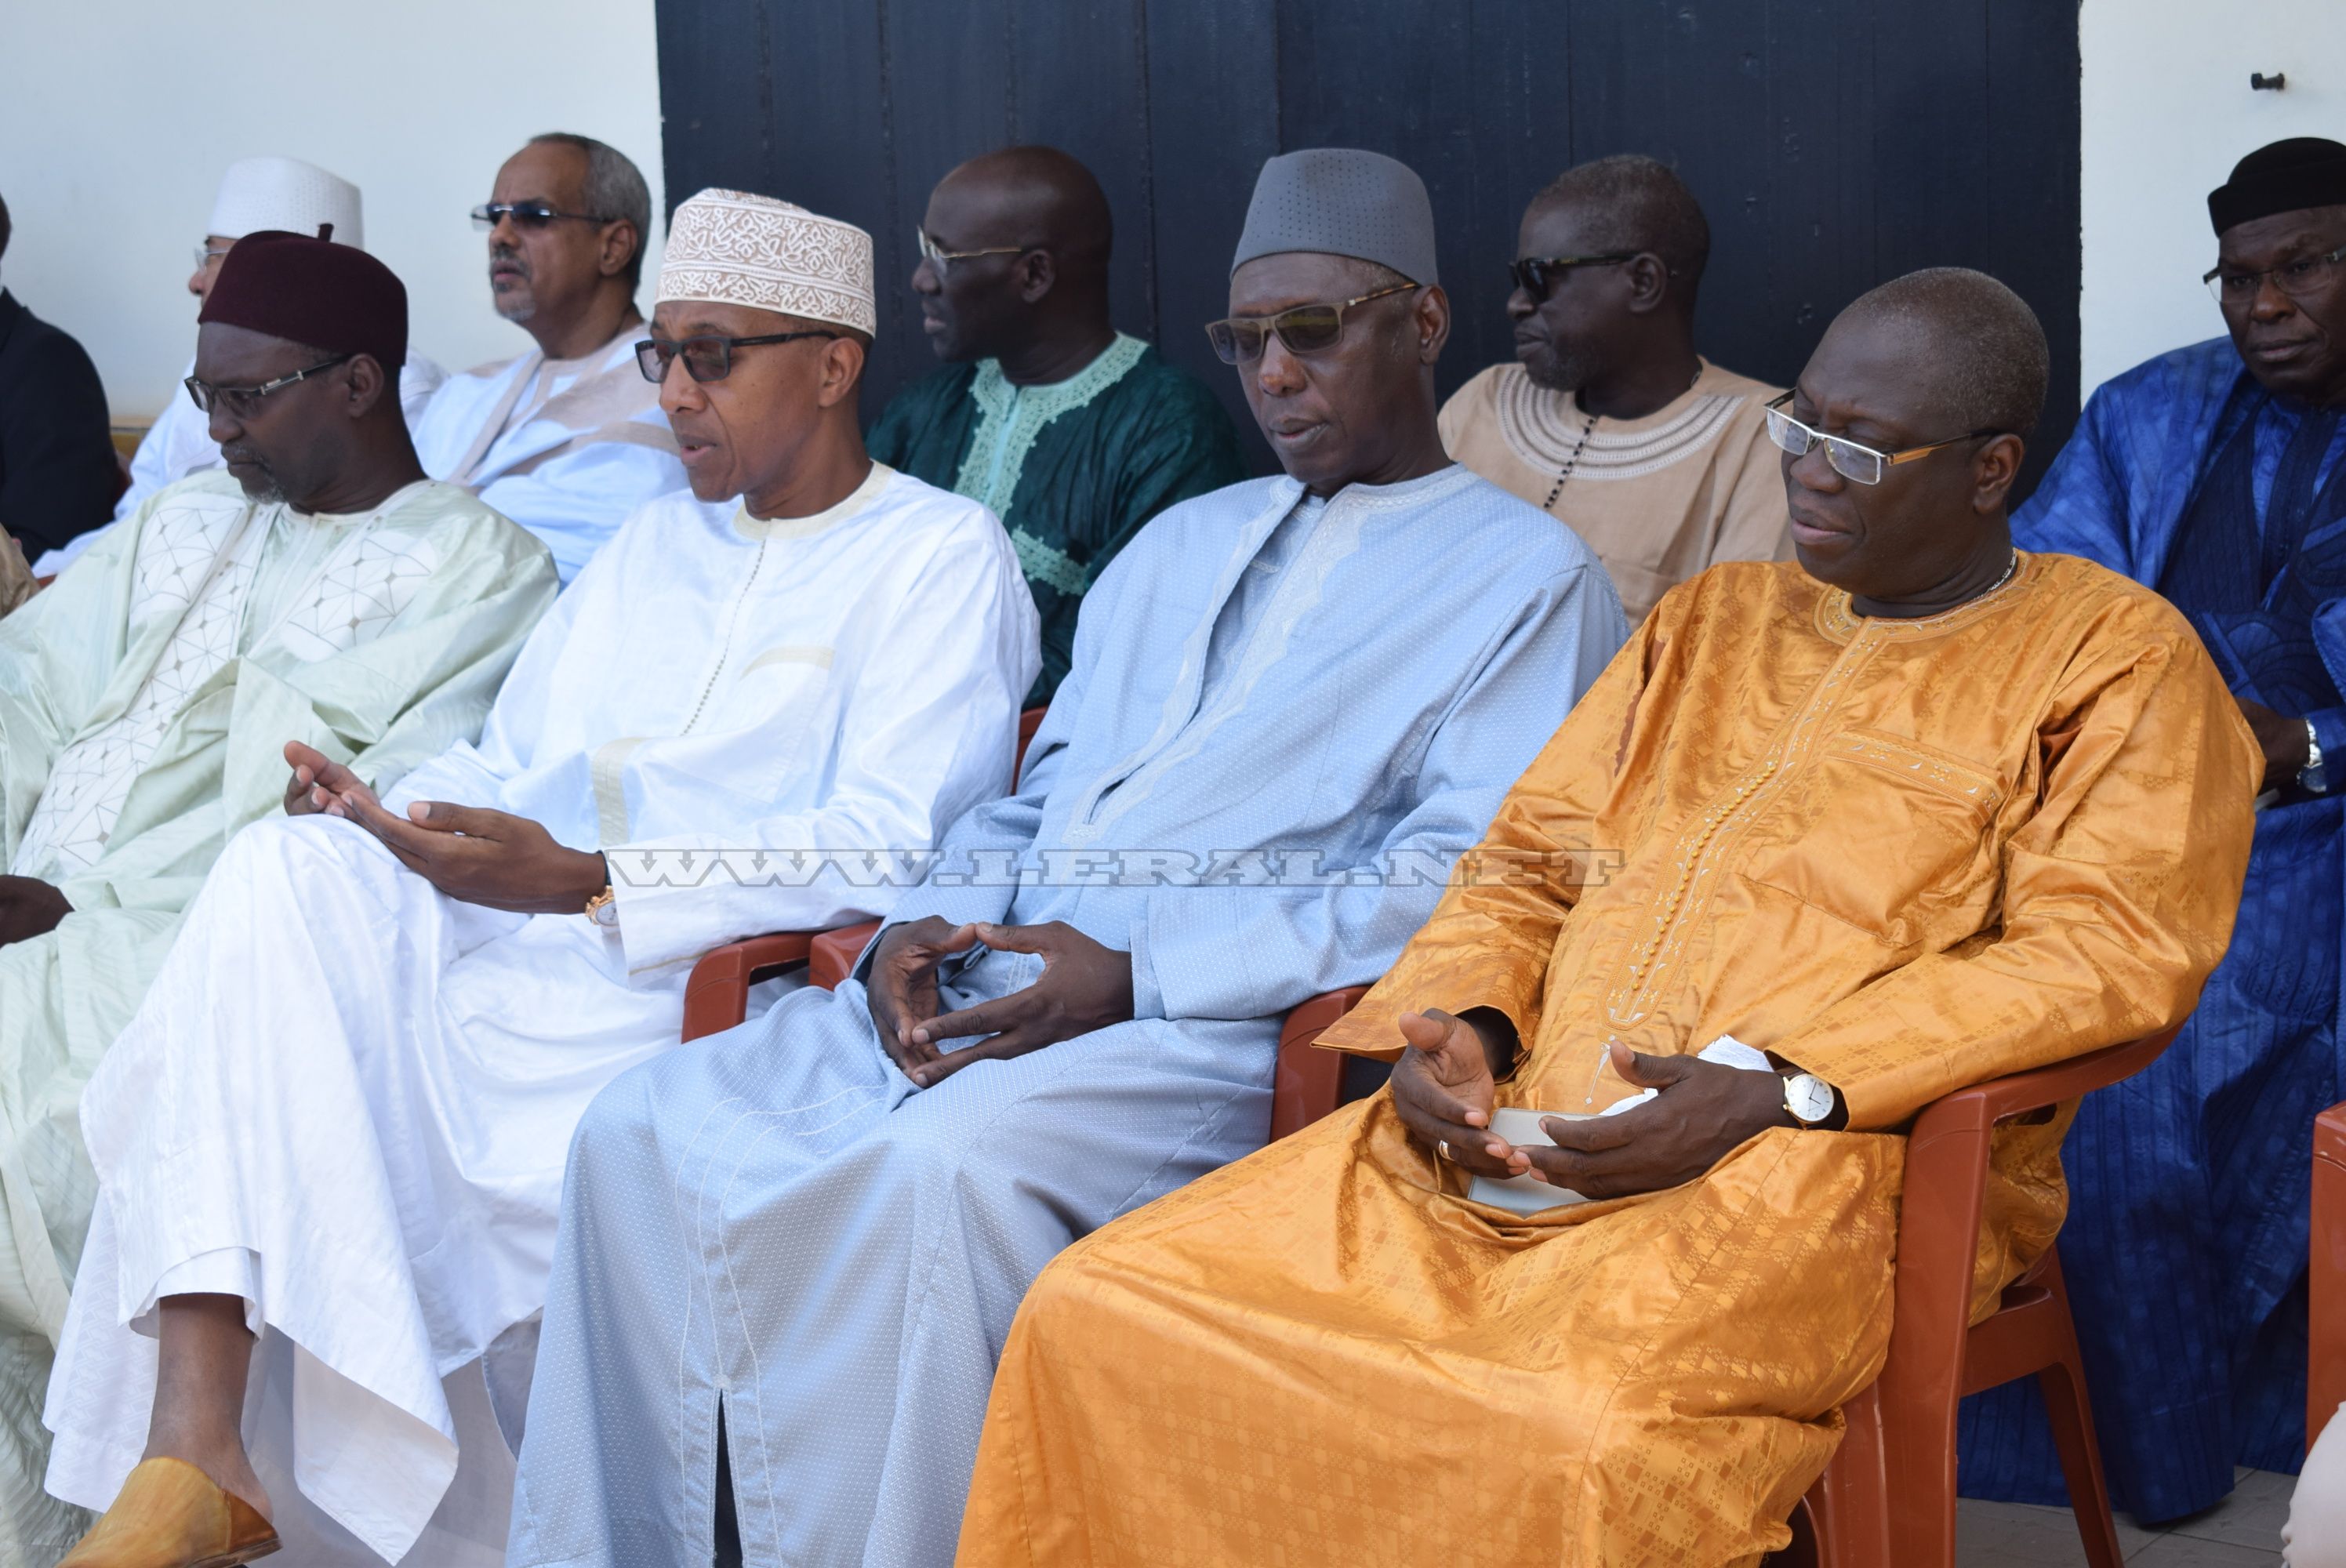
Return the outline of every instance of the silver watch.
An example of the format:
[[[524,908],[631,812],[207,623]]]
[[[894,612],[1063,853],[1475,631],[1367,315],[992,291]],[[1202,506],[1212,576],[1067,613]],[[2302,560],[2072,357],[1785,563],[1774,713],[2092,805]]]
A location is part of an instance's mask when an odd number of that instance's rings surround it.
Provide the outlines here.
[[[1837,1095],[1832,1086],[1810,1073],[1795,1073],[1784,1076],[1783,1105],[1787,1113],[1804,1126],[1813,1128],[1831,1118],[1837,1105]]]
[[[2310,792],[2317,794],[2327,793],[2327,783],[2323,769],[2323,755],[2314,723],[2309,718],[2306,723],[2308,760],[2298,775],[2300,785]]]

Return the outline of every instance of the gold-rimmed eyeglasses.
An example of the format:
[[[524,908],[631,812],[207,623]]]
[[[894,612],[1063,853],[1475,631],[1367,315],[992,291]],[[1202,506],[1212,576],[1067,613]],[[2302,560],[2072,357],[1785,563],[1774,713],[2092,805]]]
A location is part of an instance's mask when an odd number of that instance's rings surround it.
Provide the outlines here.
[[[1768,435],[1781,450],[1797,458],[1821,443],[1825,447],[1827,462],[1835,472],[1855,483],[1870,485],[1881,484],[1887,468],[1913,461],[1947,447],[2010,433],[1991,428],[1975,430],[1964,435],[1886,453],[1813,428],[1790,415],[1787,407],[1793,394],[1787,391],[1766,406],[1765,420]]]
[[[1299,306],[1268,317],[1230,318],[1209,323],[1205,329],[1218,357],[1229,365],[1250,362],[1260,357],[1267,337],[1274,332],[1290,353],[1305,354],[1326,350],[1341,340],[1344,311],[1357,305],[1421,287],[1413,281],[1405,281],[1334,303]]]

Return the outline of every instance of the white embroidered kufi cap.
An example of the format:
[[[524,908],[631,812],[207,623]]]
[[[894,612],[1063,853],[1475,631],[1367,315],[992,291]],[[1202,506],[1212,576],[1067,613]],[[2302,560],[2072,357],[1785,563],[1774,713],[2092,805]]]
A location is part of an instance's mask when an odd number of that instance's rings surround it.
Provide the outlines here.
[[[658,302],[693,300],[744,305],[876,333],[872,240],[864,229],[771,198],[710,188],[680,203],[672,218],[656,294]]]
[[[233,239],[261,230],[282,230],[313,238],[321,223],[332,224],[332,240],[363,249],[362,207],[360,188],[315,165],[285,157],[254,157],[237,161],[223,173],[206,234]]]

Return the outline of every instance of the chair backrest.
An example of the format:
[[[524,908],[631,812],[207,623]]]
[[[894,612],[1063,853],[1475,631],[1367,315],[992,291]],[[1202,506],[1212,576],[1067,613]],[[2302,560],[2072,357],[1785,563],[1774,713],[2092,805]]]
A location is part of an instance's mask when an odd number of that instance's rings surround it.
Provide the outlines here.
[[[2346,1104],[2340,1104],[2317,1117],[2314,1135],[2310,1276],[2310,1328],[2307,1429],[2309,1448],[2346,1399]]]

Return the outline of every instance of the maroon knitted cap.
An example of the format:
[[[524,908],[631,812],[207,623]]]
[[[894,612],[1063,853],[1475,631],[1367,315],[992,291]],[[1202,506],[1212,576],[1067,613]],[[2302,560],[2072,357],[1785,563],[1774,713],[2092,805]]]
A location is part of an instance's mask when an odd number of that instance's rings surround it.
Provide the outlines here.
[[[301,343],[332,354],[370,353],[387,370],[396,372],[406,360],[408,311],[405,287],[385,264],[360,249],[329,242],[332,225],[321,225],[321,234],[314,239],[280,230],[262,230],[242,236],[224,258],[199,316],[199,322],[221,322]]]

